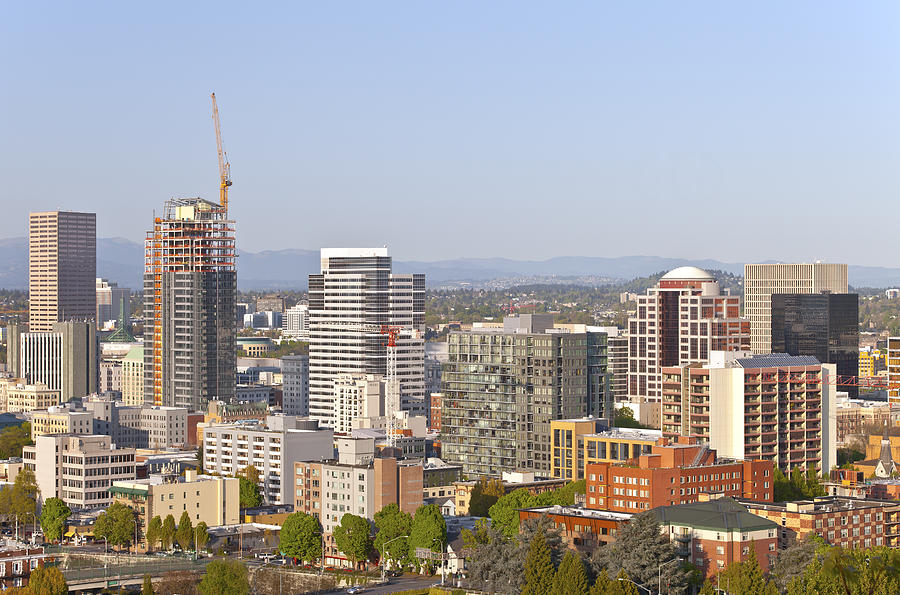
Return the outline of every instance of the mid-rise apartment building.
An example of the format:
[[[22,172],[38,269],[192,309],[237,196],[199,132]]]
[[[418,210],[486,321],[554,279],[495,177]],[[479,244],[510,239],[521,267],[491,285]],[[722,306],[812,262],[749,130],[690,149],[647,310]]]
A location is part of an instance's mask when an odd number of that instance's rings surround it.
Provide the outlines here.
[[[662,430],[665,437],[691,436],[706,442],[723,456],[736,459],[767,459],[786,472],[796,467],[826,471],[836,464],[836,444],[834,364],[820,364],[814,357],[776,354],[741,357],[720,352],[711,365],[663,368]]]
[[[282,357],[283,395],[283,411],[285,415],[309,416],[309,355],[292,355]]]
[[[282,320],[282,335],[287,338],[305,341],[309,341],[309,306],[306,304],[298,304],[287,309],[284,313]]]
[[[96,314],[95,280],[96,276],[96,214],[58,211],[30,213],[29,221],[29,331],[38,333],[53,331],[56,323],[68,321],[93,322]]]
[[[779,535],[779,547],[785,548],[796,540],[802,540],[810,533],[815,533],[829,544],[848,548],[866,548],[882,546],[895,547],[900,546],[900,502],[829,496],[810,500],[782,503],[763,503],[750,500],[739,500],[751,513],[769,519],[781,527]]]
[[[114,482],[110,490],[114,501],[127,505],[137,513],[140,538],[144,539],[147,526],[154,515],[163,519],[170,514],[178,521],[183,512],[187,512],[194,526],[203,521],[209,528],[240,523],[239,509],[240,505],[239,482],[237,478],[199,475],[193,470],[187,470],[183,476],[168,474],[155,474],[145,479]]]
[[[886,367],[888,375],[888,397],[890,402],[900,404],[900,337],[889,337],[887,343],[887,360]]]
[[[400,407],[416,415],[425,415],[424,342],[420,335],[424,330],[424,274],[398,275],[392,273],[392,262],[385,248],[365,249],[321,249],[321,273],[309,275],[309,379],[310,415],[324,425],[332,425],[334,418],[334,379],[341,374],[387,374],[387,342],[381,327],[386,325],[410,330],[396,338],[396,370],[400,394]]]
[[[858,294],[823,293],[819,294],[771,294],[771,352],[795,355],[812,355],[821,362],[835,364],[837,376],[841,378],[840,389],[852,398],[857,397],[858,389],[856,379],[859,369],[859,303]]]
[[[818,294],[826,291],[838,294],[848,294],[848,266],[844,264],[808,263],[804,264],[746,264],[744,274],[744,316],[750,321],[751,341],[751,349],[754,354],[770,353],[772,340],[771,331],[771,295],[776,294]]]
[[[260,473],[260,492],[267,504],[285,504],[294,502],[294,484],[291,480],[294,462],[329,460],[334,457],[333,434],[332,429],[320,428],[315,420],[302,420],[292,416],[267,416],[265,423],[256,422],[206,425],[203,429],[204,443],[203,449],[204,471],[224,475],[234,475],[248,466],[254,466]]]
[[[682,438],[678,443],[668,443],[662,440],[647,453],[623,463],[595,463],[586,465],[586,507],[632,513],[636,513],[662,506],[685,504],[698,501],[704,493],[730,497],[743,497],[772,502],[774,489],[774,467],[771,461],[741,461],[718,459],[715,451],[693,439]]]
[[[71,509],[96,508],[107,508],[111,503],[110,487],[114,481],[135,479],[135,449],[117,447],[109,436],[87,435],[45,435],[35,437],[35,445],[23,447],[23,457],[25,468],[34,472],[42,501],[52,497],[61,498]]]
[[[676,554],[680,560],[692,563],[702,571],[706,578],[711,578],[732,564],[746,561],[753,551],[762,571],[768,571],[772,566],[777,555],[778,535],[778,525],[772,521],[757,515],[731,498],[709,499],[683,504],[659,507],[653,510],[664,533],[676,544]]]
[[[449,360],[443,372],[443,406],[441,416],[442,456],[448,463],[462,465],[465,474],[498,476],[505,471],[529,470],[540,476],[550,477],[552,464],[551,437],[551,420],[558,419],[611,416],[612,407],[609,397],[605,334],[592,332],[573,333],[553,328],[552,315],[519,315],[504,319],[504,328],[485,328],[464,332],[451,332],[449,336]]]
[[[0,378],[0,404],[3,412],[15,413],[28,412],[48,408],[60,403],[60,391],[51,389],[43,384],[29,384],[20,378]]]
[[[870,347],[860,348],[858,355],[858,376],[861,378],[871,378],[886,370],[886,350],[874,349]]]
[[[99,362],[96,329],[93,322],[68,322],[50,323],[50,330],[42,332],[23,331],[18,325],[8,325],[7,356],[7,368],[10,373],[31,383],[41,383],[54,390],[58,390],[63,401],[96,393],[98,389]]]
[[[648,399],[659,401],[662,393],[662,368],[707,362],[711,351],[737,351],[749,348],[750,338],[750,324],[740,316],[740,298],[720,291],[719,283],[707,272],[695,267],[679,267],[662,276],[656,287],[647,290],[646,295],[637,296],[635,314],[629,318],[627,333],[628,341],[628,397],[635,400]]]
[[[349,435],[355,427],[354,422],[361,418],[368,418],[379,417],[385,414],[386,383],[383,377],[376,375],[353,375],[348,374],[337,376],[334,381],[334,406],[331,426],[337,434]]]

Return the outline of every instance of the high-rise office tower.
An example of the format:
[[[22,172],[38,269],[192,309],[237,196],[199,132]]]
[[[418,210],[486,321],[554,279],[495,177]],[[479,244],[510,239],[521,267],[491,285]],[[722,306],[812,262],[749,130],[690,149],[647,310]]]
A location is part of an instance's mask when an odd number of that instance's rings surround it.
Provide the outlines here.
[[[205,409],[210,399],[229,400],[235,393],[236,344],[235,303],[236,284],[234,222],[228,219],[226,210],[218,204],[198,198],[167,200],[164,217],[155,219],[153,230],[147,233],[144,284],[144,398],[146,402],[161,405],[186,407],[191,411]]]
[[[18,325],[8,325],[7,369],[13,376],[24,379],[31,383],[42,383],[52,390],[59,390],[62,402],[96,393],[98,389],[98,377],[99,353],[96,329],[93,321],[82,322],[69,321],[54,323],[48,332],[23,332]]]
[[[842,294],[848,293],[848,266],[844,264],[809,263],[805,264],[746,264],[744,278],[744,317],[750,320],[751,338],[751,349],[754,354],[762,354],[769,353],[771,348],[771,306],[770,295],[775,294],[814,294],[826,291]]]
[[[555,328],[551,314],[526,314],[504,318],[504,328],[488,328],[462,332],[451,332],[448,338],[449,356],[442,375],[441,443],[443,460],[463,466],[463,473],[468,476],[499,476],[504,472],[528,470],[542,477],[550,477],[553,460],[561,455],[551,449],[551,420],[591,417],[609,419],[612,407],[610,396],[606,349],[607,335],[601,332],[571,332]]]
[[[95,320],[96,241],[96,214],[58,211],[31,213],[29,219],[29,329],[34,332],[50,332],[55,322]]]
[[[747,321],[739,317],[740,297],[721,293],[718,282],[707,272],[695,267],[679,267],[662,276],[657,286],[636,299],[636,314],[629,318],[627,337],[629,342],[628,396],[635,398],[648,398],[658,402],[662,390],[661,367],[682,366],[691,363],[705,363],[712,351],[735,351],[749,348],[750,329]]]
[[[847,377],[858,377],[859,365],[859,305],[858,294],[772,294],[771,299],[771,353],[785,353],[796,356],[813,355],[822,363],[835,364],[839,383],[838,390],[846,391],[852,399],[858,395],[858,386]]]
[[[100,329],[106,322],[123,320],[125,326],[130,328],[130,289],[118,287],[117,283],[106,280],[108,279],[96,278],[96,322]]]
[[[386,248],[321,249],[321,273],[309,275],[309,415],[325,426],[332,427],[335,395],[334,380],[341,374],[377,374],[385,376],[387,371],[387,336],[374,328],[383,325],[397,326],[421,333],[424,329],[424,301],[425,279],[423,274],[403,275],[392,274],[392,261]],[[402,334],[396,340],[396,368],[401,408],[417,415],[425,415],[424,342],[421,336]]]

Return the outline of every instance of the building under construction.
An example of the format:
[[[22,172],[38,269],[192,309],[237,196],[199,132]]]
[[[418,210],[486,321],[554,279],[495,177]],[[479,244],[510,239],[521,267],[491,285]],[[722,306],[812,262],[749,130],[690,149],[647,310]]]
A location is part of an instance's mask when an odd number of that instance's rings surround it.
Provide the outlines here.
[[[235,394],[235,302],[236,282],[234,222],[228,219],[226,207],[197,197],[167,200],[164,216],[155,218],[152,231],[147,232],[145,247],[144,308],[145,325],[144,336],[144,401],[158,405],[180,406],[195,410],[204,409],[210,399],[229,400]]]

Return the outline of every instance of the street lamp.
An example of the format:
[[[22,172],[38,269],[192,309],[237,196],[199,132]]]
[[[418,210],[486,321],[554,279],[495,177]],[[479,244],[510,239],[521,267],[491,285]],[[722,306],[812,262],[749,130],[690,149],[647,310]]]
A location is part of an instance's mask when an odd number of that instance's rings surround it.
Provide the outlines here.
[[[404,538],[409,538],[409,535],[403,535],[394,538],[385,543],[382,544],[381,549],[381,575],[382,583],[385,579],[385,554],[384,554],[386,546],[392,542]]]
[[[633,584],[640,589],[647,591],[648,595],[652,595],[652,591],[648,588],[644,586],[639,584],[632,580],[628,578],[622,577],[617,577],[618,582],[619,581],[627,581]]]
[[[441,544],[441,555],[440,559],[441,567],[441,586],[444,586],[444,580],[445,576],[444,567],[444,560],[445,548],[444,544],[443,537],[435,537],[432,542],[432,546],[435,541],[439,541]]]
[[[666,565],[678,561],[677,557],[673,559],[663,563],[659,564],[658,569],[658,595],[661,595],[662,591],[661,590],[661,568]]]

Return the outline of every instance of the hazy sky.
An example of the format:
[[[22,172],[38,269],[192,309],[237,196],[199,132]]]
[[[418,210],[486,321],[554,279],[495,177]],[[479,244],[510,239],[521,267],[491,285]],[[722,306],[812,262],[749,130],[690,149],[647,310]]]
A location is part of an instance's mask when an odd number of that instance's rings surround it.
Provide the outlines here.
[[[7,2],[0,13],[0,237],[24,236],[28,211],[60,208],[98,212],[99,234],[139,240],[168,196],[216,197],[218,175],[208,93],[216,91],[234,182],[231,198],[240,248],[251,250],[387,244],[401,260],[488,256],[542,259],[560,255],[709,257],[729,261],[816,259],[897,266],[895,244],[900,187],[900,5],[896,2],[660,2],[574,3],[369,1],[268,3]]]

